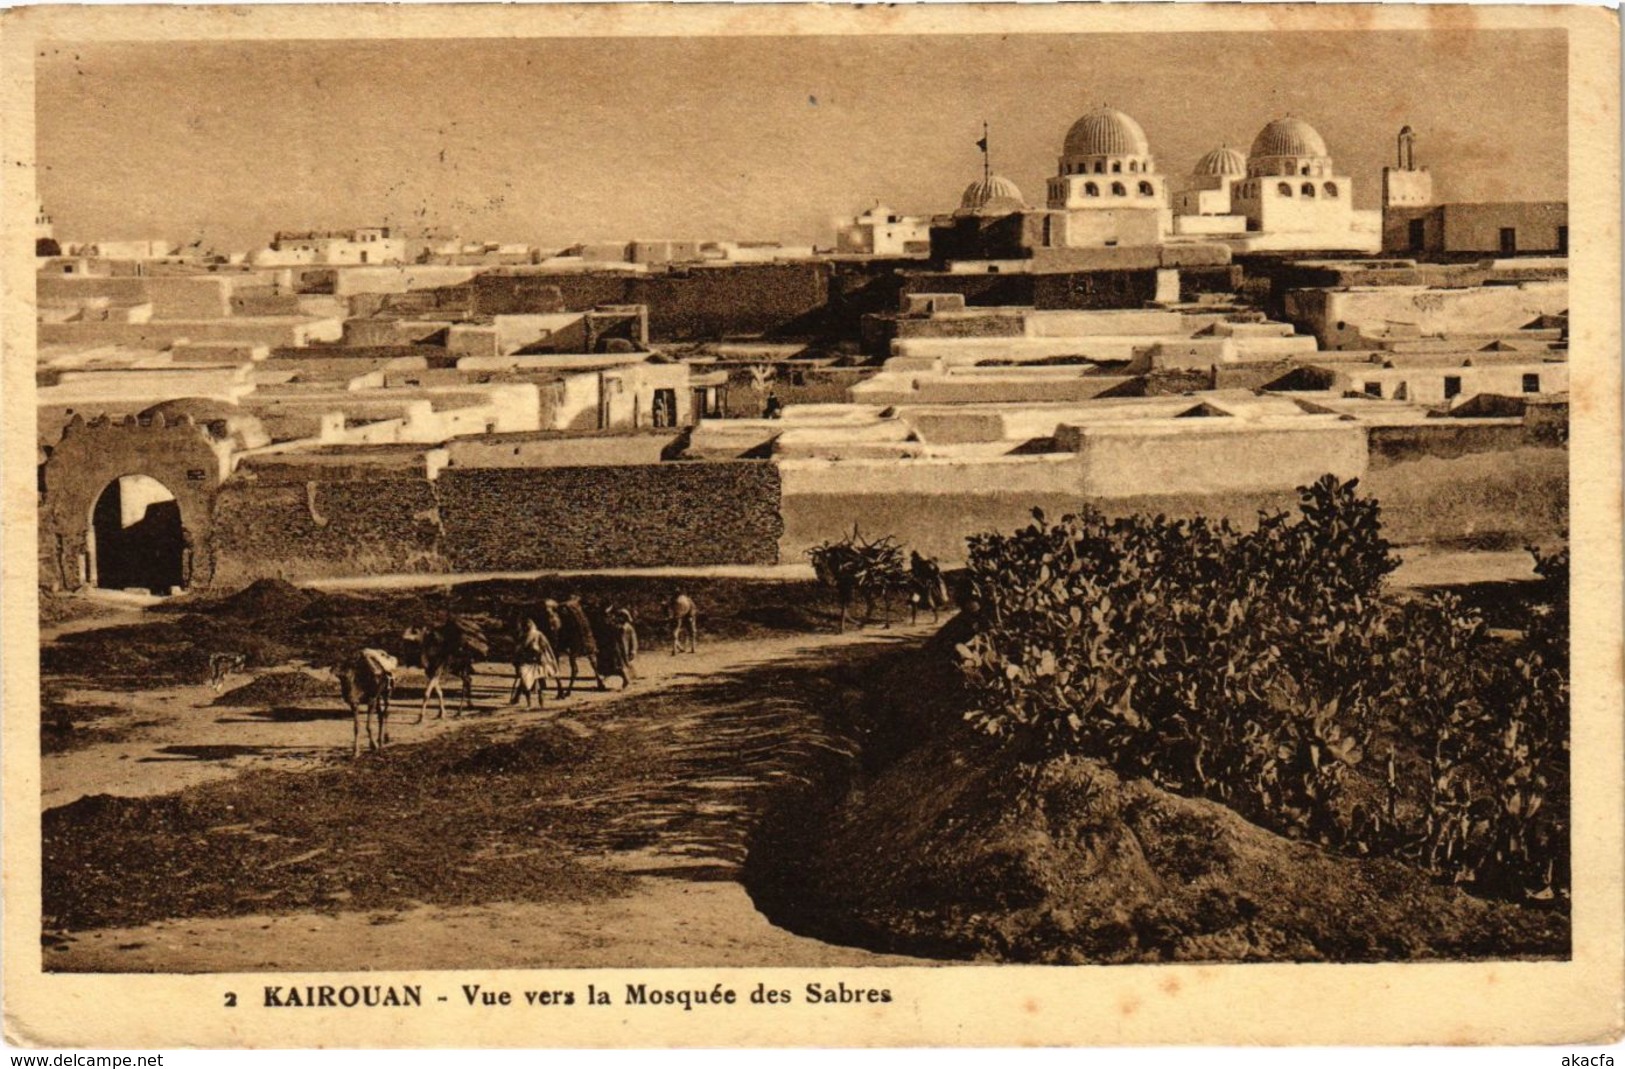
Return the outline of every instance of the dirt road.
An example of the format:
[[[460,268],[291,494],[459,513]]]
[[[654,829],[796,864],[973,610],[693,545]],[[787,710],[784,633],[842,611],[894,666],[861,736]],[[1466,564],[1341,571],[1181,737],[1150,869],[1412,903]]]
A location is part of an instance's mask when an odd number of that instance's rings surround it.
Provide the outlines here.
[[[476,713],[415,724],[417,699],[403,697],[392,720],[392,746],[402,748],[466,728],[515,733],[543,726],[581,738],[607,733],[634,738],[653,759],[620,781],[558,802],[593,815],[593,842],[577,845],[579,861],[634,876],[630,893],[595,903],[517,902],[171,920],[129,927],[58,933],[47,940],[47,967],[67,971],[200,971],[278,969],[342,969],[893,964],[921,962],[826,944],[776,929],[758,913],[738,877],[753,816],[811,747],[830,745],[788,695],[728,681],[759,670],[840,656],[842,647],[917,640],[929,627],[702,644],[697,654],[674,657],[664,650],[645,650],[638,680],[628,691],[580,690],[562,702],[550,697],[542,712],[507,706],[506,667],[486,664],[476,680]],[[259,768],[300,771],[349,763],[351,724],[334,686],[331,699],[309,698],[283,709],[218,708],[208,686],[186,686],[123,694],[74,691],[73,701],[128,703],[122,737],[44,758],[42,788],[47,808],[90,794],[153,795]],[[420,679],[407,674],[402,691],[413,696]]]

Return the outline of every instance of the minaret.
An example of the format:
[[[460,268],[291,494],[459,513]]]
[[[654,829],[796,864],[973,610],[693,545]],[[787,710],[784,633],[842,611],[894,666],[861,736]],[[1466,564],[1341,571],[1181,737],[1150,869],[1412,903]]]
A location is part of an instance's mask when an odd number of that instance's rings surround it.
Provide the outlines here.
[[[1404,125],[1398,133],[1396,167],[1382,169],[1382,205],[1383,209],[1403,207],[1422,207],[1432,204],[1433,196],[1431,173],[1425,168],[1417,168],[1415,164],[1414,133],[1410,125]]]

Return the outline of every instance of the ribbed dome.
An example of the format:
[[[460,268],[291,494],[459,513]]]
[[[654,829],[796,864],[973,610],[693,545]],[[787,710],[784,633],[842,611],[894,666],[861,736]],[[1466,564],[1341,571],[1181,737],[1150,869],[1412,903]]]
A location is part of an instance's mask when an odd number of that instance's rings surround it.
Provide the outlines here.
[[[1238,151],[1224,146],[1210,152],[1199,160],[1193,172],[1194,176],[1243,176],[1246,171],[1246,158]]]
[[[1326,144],[1317,131],[1309,124],[1301,119],[1287,117],[1272,121],[1262,129],[1253,142],[1250,153],[1250,158],[1271,157],[1328,157]]]
[[[1067,134],[1063,151],[1065,156],[1143,156],[1149,154],[1148,141],[1140,125],[1128,115],[1114,109],[1104,108],[1084,116],[1076,121]]]
[[[1026,206],[1020,190],[1013,182],[999,175],[993,175],[985,180],[978,180],[967,186],[962,196],[960,210],[964,212],[996,212],[1021,210]]]

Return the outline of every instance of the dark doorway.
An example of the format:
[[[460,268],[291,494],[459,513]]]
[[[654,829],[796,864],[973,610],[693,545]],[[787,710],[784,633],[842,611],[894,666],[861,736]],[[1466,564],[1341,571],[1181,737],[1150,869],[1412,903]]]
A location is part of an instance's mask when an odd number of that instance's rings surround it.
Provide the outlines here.
[[[1568,226],[1559,226],[1557,229],[1557,252],[1564,255],[1568,254]]]
[[[114,480],[103,491],[93,507],[91,521],[91,569],[95,586],[111,589],[142,589],[161,595],[185,584],[185,545],[178,502],[162,484],[147,476],[133,475]]]
[[[1516,229],[1508,227],[1499,229],[1499,241],[1500,253],[1504,255],[1514,255],[1517,251]]]
[[[1425,219],[1414,219],[1409,221],[1409,250],[1414,251],[1422,251],[1425,246]]]
[[[669,428],[677,425],[677,393],[675,389],[657,389],[653,391],[652,412],[652,425],[657,428]]]

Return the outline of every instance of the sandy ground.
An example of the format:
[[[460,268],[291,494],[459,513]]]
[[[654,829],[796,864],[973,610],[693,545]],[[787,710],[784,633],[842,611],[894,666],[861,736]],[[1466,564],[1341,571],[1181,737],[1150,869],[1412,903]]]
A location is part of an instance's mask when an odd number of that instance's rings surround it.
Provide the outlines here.
[[[130,692],[69,688],[62,693],[73,704],[122,705],[128,712],[98,721],[98,727],[122,729],[124,738],[42,758],[42,808],[53,808],[90,794],[141,796],[164,793],[256,768],[297,769],[350,758],[354,723],[329,672],[321,671],[314,678],[332,684],[332,700],[304,699],[276,715],[267,710],[211,705],[217,696],[207,683]],[[390,745],[408,745],[469,724],[510,723],[517,726],[549,720],[576,732],[592,731],[584,722],[598,709],[621,696],[619,679],[611,679],[608,691],[598,691],[589,677],[561,702],[550,694],[541,710],[505,705],[513,675],[508,665],[480,664],[474,680],[474,710],[458,717],[455,684],[443,720],[432,701],[421,724],[417,723],[422,673],[403,670],[397,677],[400,690],[389,721]],[[721,669],[735,670],[797,657],[833,645],[871,640],[880,635],[921,637],[932,629],[923,625],[824,635],[798,635],[772,640],[701,643],[697,653],[672,656],[667,650],[647,649],[638,660],[634,692],[707,680]],[[138,614],[106,614],[50,630],[49,635],[138,621]],[[227,678],[225,691],[249,682],[252,676],[239,674]]]
[[[492,903],[466,908],[427,907],[385,912],[341,912],[166,921],[136,927],[52,934],[46,938],[46,968],[64,971],[212,971],[456,968],[923,964],[792,935],[767,923],[736,878],[744,842],[696,846],[678,830],[692,823],[661,810],[673,801],[700,809],[770,789],[783,770],[758,760],[684,784],[631,784],[628,793],[646,792],[660,803],[633,815],[651,826],[674,829],[639,850],[608,850],[585,861],[637,875],[632,893],[597,903]],[[152,795],[262,767],[297,771],[348,761],[352,727],[335,685],[333,699],[305,699],[275,717],[265,709],[212,707],[215,694],[206,684],[128,693],[73,690],[73,702],[126,704],[129,712],[97,723],[126,729],[125,737],[42,759],[42,802],[49,808],[89,794]],[[505,706],[509,671],[491,663],[475,678],[475,713],[415,724],[417,699],[401,700],[391,721],[392,746],[404,746],[472,725],[522,728],[543,722],[584,737],[602,731],[659,731],[675,749],[714,750],[720,737],[739,735],[739,710],[695,713],[680,723],[644,723],[616,706],[622,691],[580,690],[562,702],[550,697],[542,711]],[[672,657],[667,650],[645,650],[632,693],[705,684],[719,672],[794,660],[858,642],[917,640],[932,628],[921,627],[703,644],[698,653]],[[113,610],[93,621],[73,620],[61,631],[128,621],[128,610]],[[801,742],[753,736],[737,741],[757,751]],[[406,673],[400,683],[414,692],[422,677]],[[771,735],[773,722],[764,716],[765,726],[746,730]],[[248,681],[245,675],[228,680],[227,689]]]
[[[643,877],[632,894],[593,904],[495,904],[463,909],[429,908],[373,914],[355,912],[188,920],[75,933],[46,951],[47,967],[58,972],[223,972],[277,970],[318,971],[441,969],[773,967],[916,965],[939,963],[832,945],[777,929],[760,915],[740,884]]]

